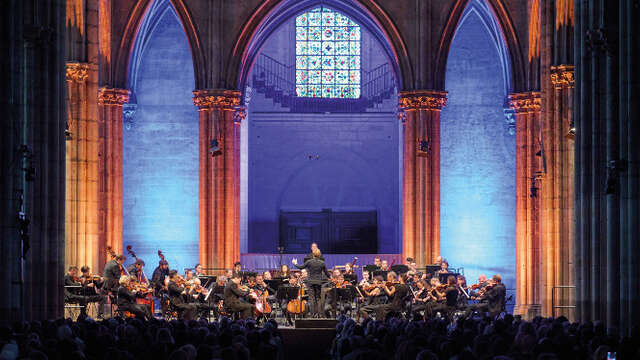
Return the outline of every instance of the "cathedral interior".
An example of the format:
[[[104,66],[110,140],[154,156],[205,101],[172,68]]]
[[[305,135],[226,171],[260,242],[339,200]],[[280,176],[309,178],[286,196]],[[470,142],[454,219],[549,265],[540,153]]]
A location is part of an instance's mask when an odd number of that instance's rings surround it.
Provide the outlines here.
[[[524,318],[564,316],[573,321],[600,321],[627,334],[640,320],[640,152],[632,143],[640,138],[638,113],[640,77],[638,66],[640,1],[632,0],[7,0],[2,15],[2,71],[9,80],[3,84],[0,154],[2,159],[0,281],[7,293],[0,297],[0,323],[63,317],[63,278],[69,266],[88,266],[100,274],[109,257],[108,248],[121,255],[129,245],[150,265],[158,261],[158,249],[179,272],[198,263],[208,268],[230,268],[238,261],[248,268],[273,268],[308,250],[308,243],[317,242],[332,265],[357,259],[363,266],[379,255],[398,263],[411,256],[420,267],[433,263],[442,255],[471,277],[500,273],[510,298],[509,311]]]

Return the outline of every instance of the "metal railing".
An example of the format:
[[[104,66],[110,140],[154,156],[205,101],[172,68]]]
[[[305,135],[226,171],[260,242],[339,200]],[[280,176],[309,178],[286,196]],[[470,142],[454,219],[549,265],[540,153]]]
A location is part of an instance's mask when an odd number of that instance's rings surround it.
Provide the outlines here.
[[[552,317],[555,317],[555,310],[558,309],[574,309],[577,307],[574,305],[556,305],[555,302],[556,301],[555,297],[556,289],[574,289],[577,287],[573,285],[557,285],[552,287]]]

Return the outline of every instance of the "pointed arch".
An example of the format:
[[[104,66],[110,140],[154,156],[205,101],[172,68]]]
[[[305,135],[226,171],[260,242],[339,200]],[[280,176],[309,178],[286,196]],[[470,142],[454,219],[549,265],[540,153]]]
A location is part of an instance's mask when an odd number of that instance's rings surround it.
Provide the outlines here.
[[[281,25],[286,20],[320,5],[332,7],[350,17],[369,30],[383,45],[392,65],[400,89],[413,85],[414,81],[407,50],[399,32],[387,14],[372,0],[364,0],[357,2],[345,2],[333,0],[266,0],[257,8],[244,26],[229,59],[229,69],[227,77],[227,84],[233,84],[238,88],[242,88],[246,82],[254,62],[262,46],[271,32]]]
[[[515,92],[524,91],[526,84],[525,69],[520,44],[512,21],[507,11],[503,0],[481,0],[486,2],[487,5],[498,25],[498,29],[508,52],[509,76],[510,88],[508,92]],[[447,60],[455,33],[460,23],[462,22],[465,11],[473,0],[457,0],[452,9],[449,17],[442,34],[440,41],[436,60],[435,73],[435,89],[444,89],[445,84],[446,66]]]
[[[145,17],[152,7],[152,3],[163,0],[139,0],[135,5],[128,20],[119,47],[117,48],[114,78],[114,86],[118,88],[125,88],[129,82],[129,65],[134,51],[135,43]],[[198,33],[191,13],[186,5],[184,0],[164,0],[170,2],[177,15],[182,26],[188,41],[192,57],[196,84],[195,87],[198,88],[198,79],[202,78],[199,74],[204,71],[204,55]]]

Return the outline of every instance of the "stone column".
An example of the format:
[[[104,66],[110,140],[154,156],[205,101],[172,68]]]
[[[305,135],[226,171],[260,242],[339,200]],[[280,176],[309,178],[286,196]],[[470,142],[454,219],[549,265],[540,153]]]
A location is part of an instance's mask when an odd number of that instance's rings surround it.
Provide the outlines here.
[[[550,79],[551,83],[550,92],[545,98],[547,110],[542,118],[542,135],[544,147],[544,159],[546,163],[546,173],[542,184],[541,225],[544,270],[543,283],[544,291],[542,312],[544,316],[563,315],[573,318],[574,311],[567,308],[559,308],[555,310],[551,306],[573,306],[573,290],[569,288],[558,288],[554,290],[553,286],[574,286],[573,275],[573,208],[574,187],[573,178],[574,174],[573,105],[574,69],[573,65],[561,65],[551,67]],[[556,297],[552,305],[552,296]]]
[[[100,203],[99,218],[99,231],[100,235],[98,251],[99,256],[98,263],[103,265],[107,259],[104,247],[109,246],[117,253],[122,253],[122,211],[123,147],[122,139],[123,113],[123,106],[129,99],[129,90],[103,87],[99,90],[98,97],[99,119],[98,133],[99,139],[99,165],[98,169],[99,179],[98,187]]]
[[[419,264],[428,264],[433,262],[440,253],[440,116],[442,107],[446,105],[448,93],[439,91],[420,90],[399,92],[399,109],[403,114],[403,174],[403,236],[402,251],[403,257],[414,257]]]
[[[88,95],[97,92],[97,66],[89,63],[67,62],[66,69],[67,91],[66,158],[65,242],[65,267],[72,265],[82,266],[87,265],[96,273],[102,265],[98,263],[99,234],[98,227],[99,198],[98,185],[98,142],[97,99]]]
[[[233,90],[210,89],[194,91],[194,105],[198,107],[200,124],[199,139],[199,254],[200,263],[205,267],[222,268],[231,268],[234,262],[240,260],[240,123],[246,114],[244,108],[240,108],[241,92]]]
[[[541,175],[538,158],[535,153],[539,150],[539,125],[541,101],[539,92],[509,94],[509,105],[515,111],[516,121],[516,305],[513,313],[528,317],[532,317],[540,314],[541,306],[541,296],[539,288],[541,271],[540,264],[539,199],[539,190]]]

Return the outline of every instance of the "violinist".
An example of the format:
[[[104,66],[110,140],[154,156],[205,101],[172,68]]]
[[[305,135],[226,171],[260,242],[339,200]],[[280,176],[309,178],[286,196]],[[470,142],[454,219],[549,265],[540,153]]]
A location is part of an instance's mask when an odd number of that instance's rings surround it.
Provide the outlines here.
[[[136,259],[136,261],[127,268],[128,274],[134,277],[135,277],[137,282],[142,283],[147,283],[148,281],[145,276],[144,273],[143,268],[145,264],[143,260],[141,259]]]
[[[431,309],[432,313],[440,312],[443,314],[447,314],[456,309],[458,304],[458,293],[456,277],[452,276],[448,276],[446,286],[443,293],[439,292],[440,299],[445,301],[434,305]],[[441,284],[440,288],[444,287]]]
[[[248,294],[249,290],[247,287],[240,285],[242,278],[241,272],[236,272],[226,286],[224,292],[224,307],[233,312],[239,312],[241,319],[253,318],[253,305],[242,300],[242,298]]]
[[[416,289],[413,294],[413,298],[412,302],[411,311],[414,315],[414,319],[421,318],[420,312],[425,311],[427,314],[429,311],[431,306],[435,303],[435,299],[431,293],[431,285],[424,280],[419,280],[416,284]]]
[[[365,270],[363,270],[362,273],[363,277],[361,281],[358,284],[358,285],[362,290],[365,286],[366,287],[371,284],[370,275],[369,271]]]
[[[82,273],[81,279],[83,279],[86,285],[88,292],[84,295],[96,295],[99,288],[101,288],[103,282],[103,278],[97,275],[91,274],[89,266],[84,266],[80,269]]]
[[[471,305],[467,311],[467,316],[476,311],[483,314],[487,311],[491,317],[497,315],[505,308],[506,288],[502,283],[500,275],[496,274],[491,279],[477,298],[480,302],[477,304]]]
[[[184,276],[185,281],[189,282],[193,282],[194,278],[195,279],[193,270],[189,269],[188,268],[185,272],[185,278]]]
[[[447,260],[446,259],[442,259],[440,264],[441,268],[436,272],[438,275],[443,274],[448,274],[450,273],[449,268],[449,264]]]
[[[171,304],[178,310],[179,317],[186,320],[190,320],[195,317],[197,310],[196,304],[186,302],[184,296],[188,294],[188,290],[184,287],[185,283],[184,279],[179,276],[176,270],[171,270],[169,273],[169,281],[167,289]]]
[[[389,271],[389,267],[388,262],[387,260],[382,260],[380,267],[381,271]]]
[[[204,314],[208,314],[212,310],[216,308],[213,301],[213,297],[207,297],[209,289],[205,287],[202,287],[201,280],[195,276],[191,281],[192,284],[188,292],[187,302],[195,304],[199,312]]]
[[[309,273],[307,283],[309,288],[310,311],[312,316],[320,316],[320,305],[322,284],[331,276],[328,271],[324,261],[320,259],[322,256],[320,250],[316,248],[312,254],[312,258],[304,263],[303,265],[298,265],[297,259],[292,259],[292,263],[299,269],[307,269],[308,273]]]
[[[119,286],[117,292],[118,297],[117,302],[118,307],[120,310],[127,311],[135,315],[135,317],[143,320],[152,318],[150,307],[149,305],[141,304],[136,303],[136,298],[146,295],[137,291],[132,285],[135,278],[126,275],[122,275],[119,280]]]
[[[406,259],[407,261],[407,266],[408,268],[407,275],[412,277],[416,274],[418,273],[417,266],[417,265],[414,259],[410,257]]]
[[[374,258],[374,262],[373,266],[374,265],[379,269],[380,269],[382,265],[381,259],[380,257],[376,257]]]
[[[470,288],[470,293],[471,299],[475,299],[486,285],[487,285],[487,279],[486,275],[482,274],[480,274],[478,278],[478,279],[477,283],[472,285]]]
[[[75,266],[71,266],[64,278],[64,287],[65,302],[76,303],[81,306],[80,311],[80,317],[87,317],[86,309],[86,305],[91,302],[102,302],[103,297],[94,293],[94,295],[86,295],[89,283],[83,278],[78,276],[78,268]]]
[[[347,312],[351,310],[351,302],[345,300],[350,300],[340,298],[338,291],[332,289],[342,289],[352,285],[346,281],[344,276],[341,272],[337,269],[333,271],[333,276],[331,280],[332,286],[331,290],[326,293],[325,297],[326,297],[324,313],[329,317],[335,317],[337,313],[343,313]]]
[[[466,278],[462,275],[458,275],[456,279],[457,280],[458,300],[458,305],[457,303],[458,308],[463,308],[467,306],[468,301],[469,297],[468,288],[466,282]]]
[[[126,258],[123,254],[117,254],[114,259],[108,262],[105,266],[103,274],[104,281],[103,286],[103,290],[108,291],[113,291],[117,290],[119,282],[120,276],[127,274],[123,266]]]

